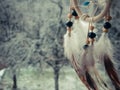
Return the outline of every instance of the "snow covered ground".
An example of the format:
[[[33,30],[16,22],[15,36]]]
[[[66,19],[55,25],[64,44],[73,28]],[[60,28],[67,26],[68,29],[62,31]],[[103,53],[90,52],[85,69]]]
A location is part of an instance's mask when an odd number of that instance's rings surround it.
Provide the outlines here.
[[[18,86],[20,90],[49,90],[47,89],[52,90],[54,90],[54,76],[52,70],[53,69],[47,69],[41,72],[35,69],[36,68],[31,68],[27,69],[23,68],[19,74],[18,79]],[[63,68],[61,71],[60,76],[60,80],[59,78],[60,82],[60,90],[79,90],[81,88],[83,90],[82,88],[84,88],[84,85],[81,85],[81,84],[78,77],[77,76],[73,69],[70,68],[70,69]],[[11,90],[12,84],[11,78],[10,77],[8,72],[3,81],[3,83],[5,90]]]
[[[51,68],[47,69],[46,69],[43,71],[38,70],[35,68],[30,67],[28,68],[22,68],[20,71],[18,78],[18,84],[19,90],[54,90],[54,76]],[[87,90],[86,88],[81,82],[73,69],[69,67],[65,67],[61,69],[59,83],[59,89],[62,90]],[[5,75],[2,85],[4,86],[4,90],[11,90],[12,84],[12,80],[10,76],[9,72]],[[102,77],[108,82],[109,82],[108,78],[105,74],[104,72],[101,72]],[[99,89],[102,90],[104,89]]]

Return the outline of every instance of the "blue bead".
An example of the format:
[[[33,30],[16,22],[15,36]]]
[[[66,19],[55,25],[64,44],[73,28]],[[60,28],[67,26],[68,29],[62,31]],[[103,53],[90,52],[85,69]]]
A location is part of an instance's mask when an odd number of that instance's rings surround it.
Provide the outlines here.
[[[83,3],[84,6],[88,6],[90,3],[91,2],[87,1]]]
[[[85,50],[90,46],[86,44],[86,45],[83,46],[83,50],[84,48]]]
[[[96,35],[94,32],[89,32],[88,35],[88,37],[93,39],[94,37],[95,39]]]
[[[104,26],[105,29],[107,29],[111,28],[111,24],[109,22],[105,22],[103,26]]]
[[[67,27],[72,27],[73,23],[74,22],[68,21],[66,24]]]
[[[72,12],[73,17],[74,16],[78,16],[77,12],[73,9]]]

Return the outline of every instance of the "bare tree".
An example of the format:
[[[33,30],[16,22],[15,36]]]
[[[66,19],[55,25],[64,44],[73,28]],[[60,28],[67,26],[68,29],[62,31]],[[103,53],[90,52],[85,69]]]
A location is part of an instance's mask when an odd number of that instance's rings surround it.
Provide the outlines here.
[[[59,78],[60,70],[64,65],[67,61],[63,54],[63,46],[62,48],[63,44],[62,46],[63,42],[63,35],[65,30],[65,26],[63,22],[64,22],[62,17],[63,13],[63,9],[62,2],[61,0],[56,1],[52,0],[50,1],[57,6],[59,10],[59,12],[56,12],[55,20],[56,18],[57,20],[55,24],[54,22],[51,26],[48,22],[49,26],[48,27],[51,32],[54,32],[52,33],[46,33],[45,38],[44,36],[43,41],[44,49],[43,47],[42,52],[46,53],[45,54],[45,58],[47,59],[44,59],[49,66],[52,67],[54,73],[55,89],[55,90],[59,90]],[[48,45],[47,42],[50,42]],[[54,11],[50,11],[53,12],[54,14]]]

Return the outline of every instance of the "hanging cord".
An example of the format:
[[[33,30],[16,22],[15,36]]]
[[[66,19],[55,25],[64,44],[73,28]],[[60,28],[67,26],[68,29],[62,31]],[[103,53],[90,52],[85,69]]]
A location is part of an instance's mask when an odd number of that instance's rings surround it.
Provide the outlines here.
[[[88,36],[90,28],[92,31],[94,28],[94,26],[92,26],[93,22],[93,17],[96,13],[98,8],[98,5],[93,11],[91,15],[91,21],[90,19],[88,27],[87,38],[86,36],[87,39],[86,44],[87,44],[91,43],[89,41],[89,36]],[[85,14],[84,15],[85,17]]]
[[[103,85],[107,88],[108,88],[107,84],[106,84],[97,71],[98,70],[94,70],[97,72],[95,73],[98,83],[100,84],[103,89],[105,88],[103,87],[98,79],[98,78],[102,81]],[[92,26],[93,22],[93,18],[97,11],[98,7],[98,4],[97,6],[93,12],[94,13],[90,16],[92,16],[91,19],[91,24],[90,22],[91,26]],[[109,13],[107,13],[107,16],[110,16],[110,11],[108,10]],[[97,75],[98,77],[97,79]],[[93,46],[93,43],[92,44]],[[92,27],[91,27],[91,28],[92,28]]]
[[[87,41],[86,44],[89,44],[91,42],[92,47],[94,43],[94,38],[90,38],[91,36],[89,35],[91,33],[94,34],[96,36],[95,33],[93,32],[94,26],[92,25],[93,24],[93,17],[97,11],[98,5],[93,12],[91,16],[91,19],[88,26]],[[100,76],[97,70],[96,70],[96,68],[93,66],[94,68],[95,77],[96,77],[96,79],[99,84],[104,90],[106,89],[102,86],[102,83],[103,83],[104,86],[107,88],[108,88],[107,84],[103,80]],[[89,37],[91,41],[89,41]],[[89,32],[89,31],[91,31]],[[99,81],[99,80],[101,80]],[[100,81],[102,81],[100,82]],[[101,83],[101,82],[103,82]]]
[[[84,53],[82,57],[84,58],[84,60],[86,60],[87,64],[89,61],[87,61],[88,56],[87,55],[91,55],[92,54],[92,51],[91,52],[89,50],[92,50],[92,48],[93,46],[91,46],[89,47],[89,44],[92,43],[91,45],[93,45],[93,42],[94,40],[93,39],[95,38],[96,34],[92,32],[93,31],[94,27],[92,27],[92,17],[94,14],[95,13],[96,9],[93,11],[94,13],[92,13],[92,15],[91,15],[91,21],[90,20],[88,25],[88,32],[87,32],[87,35],[86,38],[87,38],[86,43],[83,47],[85,51],[84,51]],[[90,69],[89,68],[90,68],[89,65],[86,64],[87,66],[85,66],[86,67],[86,74],[85,75],[86,75],[86,79],[88,84],[89,84],[90,87],[91,87],[91,89],[93,89],[93,90],[98,90],[98,88],[96,84],[94,79],[90,73]],[[90,66],[92,66],[94,68],[94,64],[93,64],[94,63],[94,59],[92,59],[92,56],[91,56],[92,62],[91,62]],[[91,41],[89,39],[91,39]],[[91,29],[91,32],[90,32]],[[91,27],[92,27],[92,28]],[[94,34],[94,35],[93,35]],[[93,63],[92,62],[93,62]]]

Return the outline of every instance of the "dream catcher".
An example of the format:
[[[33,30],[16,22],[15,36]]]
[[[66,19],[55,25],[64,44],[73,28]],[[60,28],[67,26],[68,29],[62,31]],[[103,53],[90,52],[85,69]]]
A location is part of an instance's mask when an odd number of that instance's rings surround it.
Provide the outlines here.
[[[112,61],[112,53],[113,51],[112,46],[108,37],[108,33],[107,35],[108,30],[111,26],[110,22],[109,22],[112,18],[109,13],[110,13],[110,10],[111,0],[106,0],[105,3],[103,11],[101,11],[101,13],[96,16],[95,16],[98,6],[94,9],[91,15],[85,14],[83,14],[80,8],[77,0],[70,0],[70,12],[68,15],[68,20],[66,23],[67,32],[66,33],[64,36],[64,52],[65,56],[69,59],[73,67],[78,75],[80,79],[88,89],[89,90],[100,90],[100,88],[103,90],[112,90],[107,84],[104,80],[99,74],[99,70],[96,67],[96,63],[98,63],[94,60],[97,59],[103,63],[101,64],[103,64],[107,74],[115,87],[116,90],[120,90],[120,82],[116,71]],[[96,36],[95,32],[94,31],[94,27],[93,23],[103,18],[104,16],[105,22],[103,25],[103,32],[101,36],[98,41],[95,40]],[[92,4],[93,5],[98,5],[98,2],[96,1],[86,1],[88,2],[84,2],[83,5],[88,7],[89,9],[91,2]],[[94,43],[95,41],[95,45]],[[107,45],[107,49],[106,47]],[[84,23],[86,24],[83,24]]]

